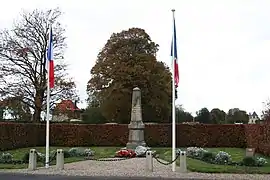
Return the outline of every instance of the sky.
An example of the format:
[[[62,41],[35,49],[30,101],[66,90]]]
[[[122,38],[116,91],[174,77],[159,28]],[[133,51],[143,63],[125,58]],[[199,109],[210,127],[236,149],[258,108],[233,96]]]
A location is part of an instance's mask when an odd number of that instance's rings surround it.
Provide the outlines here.
[[[60,20],[66,30],[67,42],[68,47],[65,53],[65,59],[69,66],[70,77],[74,78],[81,100],[87,99],[86,85],[90,77],[90,70],[95,63],[97,55],[112,33],[121,31],[133,27],[143,28],[160,47],[156,58],[171,66],[170,47],[172,32],[172,14],[171,9],[176,9],[175,14],[177,34],[178,60],[179,65],[180,81],[178,89],[178,98],[175,104],[182,104],[184,109],[194,114],[203,107],[211,108],[220,108],[227,112],[231,108],[239,108],[249,112],[256,111],[259,115],[264,108],[263,102],[267,101],[270,95],[270,71],[270,0],[168,0],[164,1],[150,0],[131,0],[127,1],[121,0],[101,0],[97,1],[83,0],[70,1],[58,0],[9,0],[0,6],[0,28],[9,28],[22,10],[47,9],[59,7],[64,13]],[[87,103],[81,102],[80,107],[85,107]]]

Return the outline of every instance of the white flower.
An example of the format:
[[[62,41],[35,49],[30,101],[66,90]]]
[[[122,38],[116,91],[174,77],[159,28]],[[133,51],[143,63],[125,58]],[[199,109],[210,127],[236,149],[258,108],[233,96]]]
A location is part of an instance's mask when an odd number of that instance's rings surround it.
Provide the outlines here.
[[[2,154],[0,158],[1,159],[10,161],[8,160],[12,160],[13,156],[9,153],[2,153]]]
[[[89,149],[85,149],[84,152],[84,156],[93,156],[94,155],[94,151],[92,151],[92,150],[88,148]]]
[[[216,155],[215,160],[215,162],[218,164],[225,164],[231,161],[231,155],[226,152],[222,151],[218,151],[220,152]]]
[[[266,159],[261,157],[257,157],[256,159],[256,163],[258,166],[262,166],[266,164],[267,164],[267,160]]]
[[[201,157],[203,153],[208,152],[208,151],[202,148],[194,147],[188,147],[187,150],[187,156],[197,158]]]

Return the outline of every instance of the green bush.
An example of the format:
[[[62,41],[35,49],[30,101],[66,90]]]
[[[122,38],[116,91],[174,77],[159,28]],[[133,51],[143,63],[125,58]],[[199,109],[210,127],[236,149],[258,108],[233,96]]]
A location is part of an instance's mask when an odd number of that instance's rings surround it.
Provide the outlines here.
[[[214,160],[216,155],[212,152],[206,152],[208,151],[204,152],[203,151],[201,159],[206,162],[212,163]]]
[[[70,156],[70,155],[69,151],[65,150],[63,151],[64,155],[64,158],[69,158]]]
[[[266,159],[261,157],[257,157],[256,160],[256,165],[260,167],[263,166],[268,163]]]
[[[223,151],[220,151],[216,154],[215,159],[216,160],[214,160],[216,164],[220,164],[222,165],[226,164],[230,164],[232,160],[231,157],[232,156],[228,153]]]
[[[254,157],[246,157],[244,158],[243,159],[243,165],[246,166],[256,166],[256,161]]]
[[[37,162],[45,162],[45,155],[39,152],[37,152]],[[28,152],[26,153],[25,153],[22,159],[23,162],[28,163],[29,161],[29,152]]]
[[[266,163],[267,165],[267,162],[265,158],[259,157],[245,157],[242,162],[244,164],[242,165],[249,166],[255,166],[260,167],[265,165]]]
[[[84,111],[82,115],[82,119],[84,123],[93,124],[101,124],[106,123],[106,119],[105,118],[102,114],[99,107],[90,107],[88,108]]]
[[[0,156],[0,161],[3,162],[11,162],[13,157],[10,153],[2,153]]]
[[[72,147],[74,148],[70,148],[68,152],[70,157],[78,157],[83,155],[83,152],[78,148]]]

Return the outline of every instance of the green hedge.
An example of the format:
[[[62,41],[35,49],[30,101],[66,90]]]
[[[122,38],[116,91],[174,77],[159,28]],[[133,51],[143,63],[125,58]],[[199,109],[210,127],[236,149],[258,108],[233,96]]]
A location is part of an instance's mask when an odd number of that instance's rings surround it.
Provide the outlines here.
[[[177,147],[186,147],[190,146],[205,147],[237,147],[241,148],[246,147],[253,147],[263,154],[270,154],[270,126],[264,125],[207,125],[201,124],[195,125],[177,124],[176,133],[177,131]],[[71,147],[76,146],[125,146],[128,140],[128,126],[123,124],[102,124],[97,125],[89,124],[50,124],[50,146],[67,146]],[[0,122],[0,150],[4,150],[18,148],[36,146],[45,146],[45,124],[27,124]],[[171,124],[153,124],[149,125],[145,124],[145,140],[148,146],[153,147],[167,147],[171,146]]]

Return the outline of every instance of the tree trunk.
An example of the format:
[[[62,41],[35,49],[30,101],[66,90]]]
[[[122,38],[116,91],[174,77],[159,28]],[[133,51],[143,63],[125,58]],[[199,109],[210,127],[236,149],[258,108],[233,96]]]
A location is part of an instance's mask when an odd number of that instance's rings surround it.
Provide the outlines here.
[[[42,99],[40,93],[37,93],[35,97],[35,107],[33,117],[33,122],[36,123],[40,122],[41,118],[42,106]]]
[[[41,118],[41,113],[42,109],[38,107],[35,107],[34,113],[33,116],[33,122],[36,123],[40,122]]]

